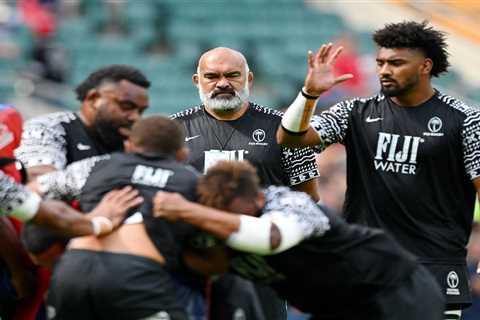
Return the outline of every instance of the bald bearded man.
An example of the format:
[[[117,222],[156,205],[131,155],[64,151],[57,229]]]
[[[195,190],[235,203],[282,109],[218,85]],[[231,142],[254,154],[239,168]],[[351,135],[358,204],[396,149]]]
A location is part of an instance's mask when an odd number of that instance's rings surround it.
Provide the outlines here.
[[[201,105],[184,110],[172,116],[184,125],[186,133],[185,140],[190,151],[189,163],[201,172],[205,172],[219,160],[248,160],[255,166],[263,186],[275,185],[280,186],[288,186],[299,191],[307,192],[315,201],[319,200],[316,177],[320,176],[313,151],[308,148],[292,149],[278,145],[275,138],[276,129],[280,124],[282,113],[276,110],[262,106],[248,100],[254,77],[243,54],[229,48],[219,47],[205,52],[199,59],[197,71],[192,77],[193,83],[198,89]],[[252,284],[235,276],[228,276],[214,283],[212,290],[211,313],[212,319],[230,319],[244,314],[247,319],[286,319],[285,306],[270,289],[257,286],[253,289]],[[261,308],[257,308],[259,299]]]

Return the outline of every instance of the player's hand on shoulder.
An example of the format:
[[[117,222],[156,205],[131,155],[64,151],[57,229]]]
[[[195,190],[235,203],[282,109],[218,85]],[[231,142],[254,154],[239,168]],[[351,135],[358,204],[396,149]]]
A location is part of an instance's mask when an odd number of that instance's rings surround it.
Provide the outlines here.
[[[353,78],[353,74],[344,74],[339,76],[335,76],[333,68],[335,61],[342,51],[344,47],[339,47],[333,51],[333,43],[324,44],[314,53],[310,51],[308,53],[308,70],[304,85],[306,93],[313,96],[319,96],[330,89],[334,86],[349,79]]]
[[[119,226],[124,219],[129,210],[136,207],[142,203],[144,199],[139,194],[138,190],[133,189],[131,186],[126,186],[121,189],[111,191],[104,195],[100,203],[87,215],[94,220],[97,217],[103,217],[110,220],[113,229]]]

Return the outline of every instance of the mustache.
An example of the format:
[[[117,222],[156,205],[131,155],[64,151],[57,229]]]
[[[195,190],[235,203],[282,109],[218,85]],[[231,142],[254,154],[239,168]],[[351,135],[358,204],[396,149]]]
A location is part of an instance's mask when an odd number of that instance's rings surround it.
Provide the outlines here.
[[[397,81],[390,77],[382,77],[381,79],[380,77],[380,82],[386,81],[395,82]]]
[[[225,94],[225,93],[233,95],[231,96],[235,96],[237,95],[236,91],[232,88],[228,89],[217,89],[213,90],[210,94],[210,98],[214,98],[219,95],[221,94]]]

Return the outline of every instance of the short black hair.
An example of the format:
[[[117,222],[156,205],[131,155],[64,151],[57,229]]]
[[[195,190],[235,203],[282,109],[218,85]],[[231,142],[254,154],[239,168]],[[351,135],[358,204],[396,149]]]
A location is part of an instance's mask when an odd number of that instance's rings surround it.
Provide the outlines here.
[[[114,64],[98,69],[90,74],[85,80],[76,87],[75,92],[79,101],[83,101],[90,90],[97,87],[104,82],[108,81],[115,82],[119,82],[123,80],[126,80],[136,85],[146,88],[150,88],[150,82],[142,72],[136,68],[128,65]]]
[[[412,21],[405,21],[400,23],[386,24],[383,28],[376,31],[373,35],[374,42],[380,47],[392,49],[393,48],[406,48],[417,49],[423,52],[425,56],[433,61],[431,75],[435,77],[444,72],[449,68],[447,45],[444,32],[435,30],[430,26],[428,26],[428,21],[424,21],[420,23]]]
[[[183,127],[179,122],[163,116],[156,115],[139,119],[132,127],[130,135],[130,139],[135,145],[144,149],[146,153],[171,155],[181,148],[185,145],[185,135]]]

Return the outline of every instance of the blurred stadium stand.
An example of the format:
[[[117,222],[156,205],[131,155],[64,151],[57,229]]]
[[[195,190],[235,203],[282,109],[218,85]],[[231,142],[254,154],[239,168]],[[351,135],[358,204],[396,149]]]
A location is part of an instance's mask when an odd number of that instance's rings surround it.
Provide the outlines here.
[[[62,108],[77,109],[78,105],[71,89],[85,78],[88,73],[101,66],[113,63],[127,63],[138,67],[145,72],[152,81],[150,113],[159,112],[168,114],[199,102],[197,91],[191,82],[191,75],[195,71],[197,58],[204,51],[215,46],[225,46],[237,49],[245,54],[255,75],[253,94],[255,100],[265,105],[281,107],[286,105],[302,83],[306,66],[306,50],[317,48],[323,42],[334,41],[346,33],[352,34],[358,44],[357,52],[362,55],[372,54],[374,50],[370,32],[351,29],[339,15],[319,10],[300,0],[244,0],[230,1],[206,0],[198,1],[176,0],[141,0],[119,1],[87,0],[78,1],[42,0],[22,0],[28,2],[47,3],[57,20],[51,35],[39,37],[30,23],[28,28],[22,19],[20,3],[0,4],[0,37],[18,51],[7,54],[9,50],[0,45],[0,68],[2,75],[0,82],[0,100],[5,101],[20,97],[35,97],[47,104]],[[64,64],[65,81],[43,81],[44,75],[38,71],[38,63],[32,63],[32,50],[42,41],[48,41],[57,52],[63,53],[54,65]],[[460,75],[454,72],[435,81],[439,86],[458,96],[480,101],[480,93],[464,83]],[[372,82],[365,95],[376,92],[376,82]]]

